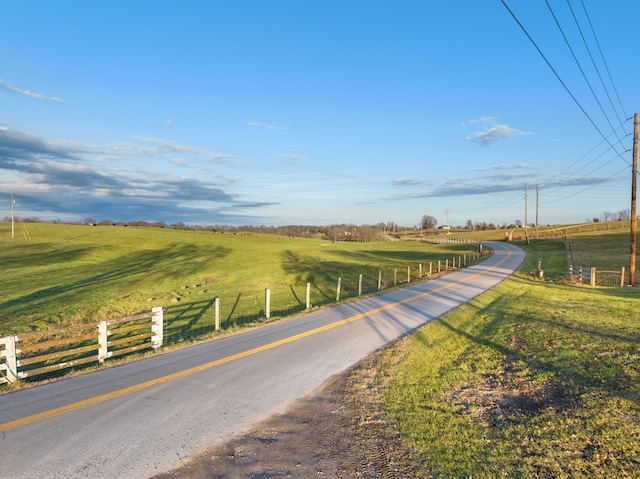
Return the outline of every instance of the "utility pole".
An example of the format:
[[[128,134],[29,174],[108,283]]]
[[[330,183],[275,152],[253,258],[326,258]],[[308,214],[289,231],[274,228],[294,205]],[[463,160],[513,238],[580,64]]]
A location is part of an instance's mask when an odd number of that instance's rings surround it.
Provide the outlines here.
[[[449,217],[449,209],[445,209],[446,219],[446,233],[447,235],[450,234]]]
[[[634,120],[634,134],[633,147],[632,170],[631,212],[630,231],[630,256],[629,279],[629,286],[635,286],[636,256],[637,212],[636,211],[636,195],[638,168],[638,113],[635,113]]]
[[[525,239],[528,245],[529,242],[528,233],[528,186],[525,182]]]
[[[14,210],[15,200],[14,195],[15,194],[11,193],[11,207],[12,227],[12,240],[15,236],[14,216]]]
[[[539,230],[539,186],[540,185],[536,184],[536,212],[535,229],[536,239],[538,239],[539,235],[538,236]]]

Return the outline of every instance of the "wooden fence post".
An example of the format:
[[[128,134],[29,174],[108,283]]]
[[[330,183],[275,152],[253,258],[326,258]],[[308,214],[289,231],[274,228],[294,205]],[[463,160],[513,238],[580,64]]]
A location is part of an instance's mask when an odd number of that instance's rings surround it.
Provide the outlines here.
[[[306,309],[310,309],[311,305],[310,300],[310,291],[311,283],[309,282],[307,282],[306,293]]]
[[[448,271],[449,266],[447,265],[449,265],[448,261],[448,257],[445,261],[445,271]]]
[[[19,339],[15,336],[8,336],[10,337],[1,338],[0,343],[4,343],[5,347],[4,355],[5,359],[6,374],[5,378],[7,382],[12,383],[19,379],[17,357],[19,351],[16,347],[16,343]]]
[[[397,268],[394,268],[394,286],[397,285]]]
[[[337,286],[336,301],[338,301],[340,300],[341,284],[341,279],[339,276]]]
[[[407,266],[407,283],[410,283],[411,279],[411,277],[410,266]]]
[[[440,273],[441,271],[441,260],[438,260],[438,267],[437,272]]]
[[[433,262],[430,262],[429,267],[429,276],[433,275],[432,274],[432,268]]]
[[[378,280],[378,291],[381,290],[382,284],[382,271],[379,271]]]
[[[266,289],[265,294],[265,315],[266,319],[269,319],[270,317],[271,295],[271,291],[270,289]]]
[[[361,295],[362,293],[362,283],[363,275],[361,274],[359,274],[358,291],[358,295]]]
[[[218,331],[220,328],[220,301],[219,297],[216,297],[215,300],[214,312],[215,316],[215,331]]]
[[[108,328],[107,321],[101,321],[98,326],[98,343],[99,347],[98,354],[98,358],[99,364],[103,364],[108,357]]]
[[[590,286],[596,286],[596,267],[592,267],[591,269],[590,282]]]
[[[625,267],[623,266],[621,270],[621,276],[620,287],[624,287],[625,273]]]
[[[419,266],[419,279],[421,279],[423,275],[422,272],[422,263],[420,263]]]
[[[153,349],[159,349],[163,344],[163,310],[162,305],[158,307],[152,307],[152,323],[151,330],[153,335],[151,339]]]

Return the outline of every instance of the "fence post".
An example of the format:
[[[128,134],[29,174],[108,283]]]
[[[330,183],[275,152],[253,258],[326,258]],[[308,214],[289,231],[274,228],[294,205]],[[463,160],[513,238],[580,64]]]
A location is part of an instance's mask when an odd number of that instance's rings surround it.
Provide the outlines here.
[[[153,335],[151,339],[153,349],[159,349],[163,344],[163,310],[162,306],[152,308],[152,325],[151,329]]]
[[[215,331],[218,331],[220,328],[220,302],[219,297],[216,297],[215,300],[214,310],[215,314]]]
[[[358,291],[358,295],[361,295],[362,293],[362,281],[363,275],[361,274],[359,274]]]
[[[108,336],[107,321],[101,321],[98,326],[98,343],[99,347],[98,352],[98,358],[99,364],[103,364],[108,357]]]
[[[592,267],[591,270],[590,282],[590,286],[596,286],[596,267]]]
[[[620,287],[624,287],[625,271],[625,267],[623,266],[621,270],[621,276]]]
[[[18,380],[19,376],[17,368],[17,355],[20,351],[16,349],[16,343],[18,339],[16,336],[11,336],[2,338],[2,342],[4,342],[5,346],[5,350],[4,354],[5,358],[5,364],[7,371],[6,379],[8,383],[12,383]]]
[[[338,301],[340,300],[341,284],[341,279],[339,276],[337,286],[336,301]]]
[[[311,305],[310,300],[310,289],[311,283],[309,282],[307,282],[306,293],[306,309],[310,309]]]
[[[432,268],[433,262],[430,262],[429,267],[429,276],[433,275],[432,274]]]
[[[441,271],[441,260],[438,260],[438,267],[437,272],[440,273]]]
[[[449,265],[448,261],[448,257],[445,261],[445,271],[448,271],[449,266],[447,265]]]
[[[467,256],[468,255],[464,254],[464,266],[466,269],[467,265]]]
[[[422,263],[420,263],[419,266],[419,279],[421,279],[423,275],[422,272]]]
[[[397,285],[397,268],[394,268],[394,286]]]
[[[459,269],[462,268],[462,258],[460,255],[458,258],[458,267]]]
[[[265,315],[266,319],[269,319],[270,317],[271,295],[271,290],[267,288],[265,292]]]
[[[410,283],[411,279],[410,266],[407,266],[407,283]]]

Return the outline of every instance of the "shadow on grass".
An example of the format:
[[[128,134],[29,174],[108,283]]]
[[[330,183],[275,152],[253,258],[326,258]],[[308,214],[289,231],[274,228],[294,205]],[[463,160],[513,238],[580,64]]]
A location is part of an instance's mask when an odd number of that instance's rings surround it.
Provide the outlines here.
[[[0,303],[0,313],[10,310],[12,315],[20,315],[22,308],[39,308],[46,309],[47,303],[60,302],[72,303],[96,295],[96,288],[100,288],[99,298],[108,289],[126,290],[130,284],[133,289],[141,281],[161,280],[175,276],[193,275],[206,268],[206,264],[201,258],[217,259],[228,255],[231,250],[221,247],[206,247],[189,245],[174,245],[158,250],[151,250],[123,255],[116,259],[92,264],[85,264],[63,268],[61,265],[60,278],[56,278],[58,285],[46,288]],[[63,251],[58,254],[47,254],[47,264],[63,263],[89,253],[91,249],[81,248],[70,253]],[[64,282],[69,278],[79,278]]]

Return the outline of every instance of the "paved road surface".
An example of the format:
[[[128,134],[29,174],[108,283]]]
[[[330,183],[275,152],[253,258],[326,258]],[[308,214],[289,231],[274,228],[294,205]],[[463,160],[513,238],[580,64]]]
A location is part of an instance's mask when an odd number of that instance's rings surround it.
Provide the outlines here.
[[[462,304],[507,278],[523,261],[524,253],[516,247],[503,243],[487,243],[496,253],[482,264],[443,277],[379,296],[310,314],[294,320],[280,322],[244,333],[136,362],[0,396],[0,478],[144,478],[179,467],[186,460],[246,430],[259,421],[283,409],[291,402],[321,385],[325,379],[351,366],[376,349]]]

